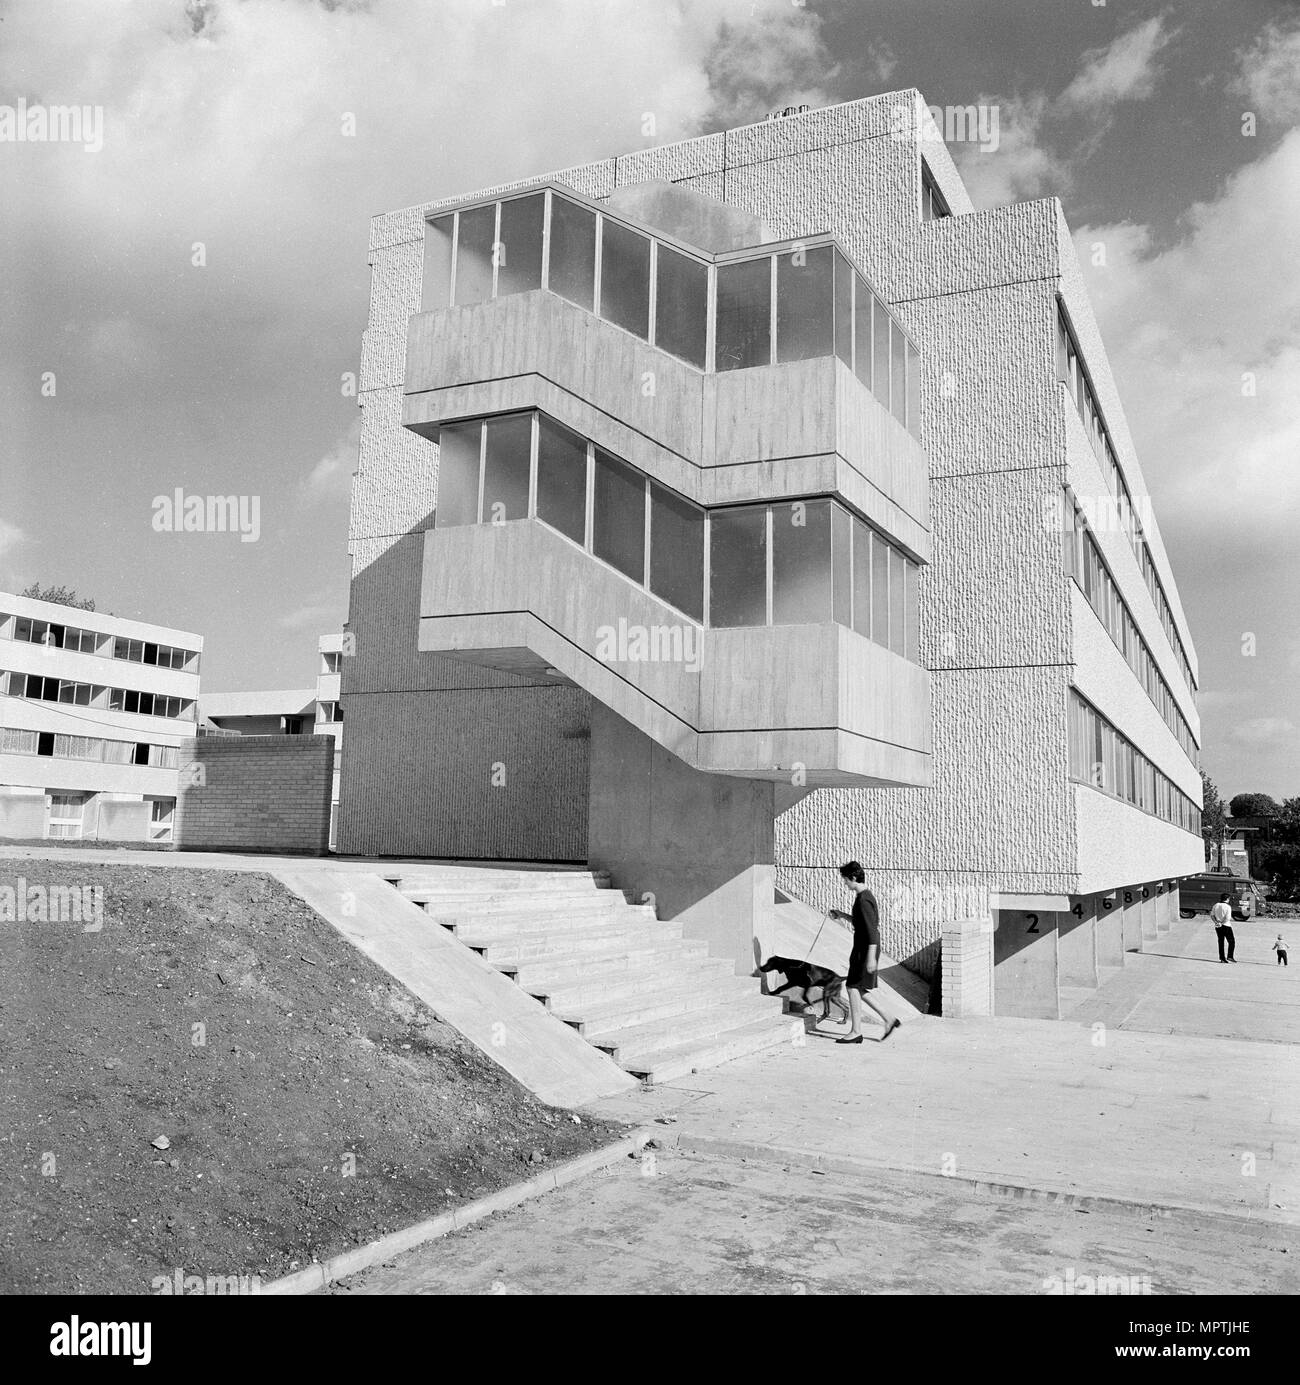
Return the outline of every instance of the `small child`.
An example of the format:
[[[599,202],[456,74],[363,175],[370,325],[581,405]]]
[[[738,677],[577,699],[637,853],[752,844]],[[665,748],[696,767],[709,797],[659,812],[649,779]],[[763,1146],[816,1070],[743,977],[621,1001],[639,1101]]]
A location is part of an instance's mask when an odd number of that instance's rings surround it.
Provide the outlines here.
[[[1280,933],[1276,940],[1272,945],[1273,950],[1277,953],[1277,960],[1278,964],[1288,966],[1287,944]]]

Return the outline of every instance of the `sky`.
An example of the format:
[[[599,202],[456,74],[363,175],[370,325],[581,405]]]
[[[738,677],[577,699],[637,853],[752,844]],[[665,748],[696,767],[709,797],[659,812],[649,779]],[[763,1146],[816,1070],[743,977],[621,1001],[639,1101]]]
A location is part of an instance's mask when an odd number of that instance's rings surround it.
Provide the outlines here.
[[[315,674],[315,640],[347,617],[347,496],[356,454],[355,380],[369,287],[367,237],[372,214],[752,121],[788,104],[822,105],[916,85],[934,106],[982,104],[998,109],[998,147],[951,146],[978,208],[1053,194],[1063,199],[1200,659],[1203,763],[1222,791],[1300,795],[1300,45],[1300,4],[1278,0],[503,0],[0,0],[0,590],[66,584],[113,613],[202,633],[205,690],[306,686]],[[159,532],[153,520],[175,492],[258,497],[259,534]],[[20,103],[97,108],[75,141],[19,142],[6,137],[5,112]]]

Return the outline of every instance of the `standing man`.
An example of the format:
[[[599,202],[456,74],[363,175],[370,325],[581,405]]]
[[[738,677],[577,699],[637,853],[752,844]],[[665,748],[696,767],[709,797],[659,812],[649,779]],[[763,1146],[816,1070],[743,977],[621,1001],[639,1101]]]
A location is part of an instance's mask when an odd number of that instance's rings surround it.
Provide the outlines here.
[[[1235,934],[1231,924],[1231,911],[1228,893],[1223,893],[1211,911],[1211,917],[1214,922],[1218,945],[1220,963],[1235,962]]]
[[[855,860],[840,866],[840,874],[854,894],[851,914],[831,910],[831,915],[852,924],[854,938],[846,984],[850,1003],[851,1026],[849,1034],[836,1040],[839,1044],[860,1044],[865,1040],[862,1031],[862,1008],[864,1004],[874,1012],[886,1027],[879,1042],[884,1042],[902,1022],[896,1017],[891,1018],[870,995],[877,989],[880,941],[877,903],[871,891],[867,888],[864,868]]]

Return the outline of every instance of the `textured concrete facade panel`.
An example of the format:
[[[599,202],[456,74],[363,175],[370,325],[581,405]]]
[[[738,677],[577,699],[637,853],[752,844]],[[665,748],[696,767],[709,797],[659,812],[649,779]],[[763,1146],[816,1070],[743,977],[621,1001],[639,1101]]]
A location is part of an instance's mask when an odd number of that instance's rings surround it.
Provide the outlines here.
[[[663,180],[682,183],[708,193],[708,187],[699,185],[703,180],[720,175],[725,167],[726,133],[718,133],[620,155],[614,161],[614,185],[620,187],[651,180]]]
[[[354,558],[353,571],[357,573],[358,540],[379,539],[391,542],[404,535],[431,527],[436,495],[437,446],[401,425],[403,394],[400,385],[363,394],[358,466],[352,487],[350,542]]]
[[[1044,521],[1046,504],[1060,492],[1060,471],[1046,468],[973,477],[950,477],[934,482],[934,559],[921,576],[921,660],[928,668],[969,670],[986,667],[1067,665],[1071,657],[1067,580],[1062,570],[1060,534],[1052,532]]]
[[[1088,893],[1112,889],[1126,884],[1194,874],[1204,869],[1203,839],[1085,785],[1074,785],[1078,827],[1079,891]]]
[[[359,382],[361,391],[402,385],[404,375],[407,320],[422,309],[424,247],[421,239],[396,244],[372,252],[370,311],[363,339]]]

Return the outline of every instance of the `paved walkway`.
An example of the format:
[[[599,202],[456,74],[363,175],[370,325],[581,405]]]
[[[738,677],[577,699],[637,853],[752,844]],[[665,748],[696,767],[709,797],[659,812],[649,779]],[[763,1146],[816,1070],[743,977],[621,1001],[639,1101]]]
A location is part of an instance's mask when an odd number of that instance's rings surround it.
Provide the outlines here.
[[[1290,967],[1279,967],[1269,946],[1280,931],[1289,942],[1299,930],[1284,920],[1260,919],[1234,925],[1237,963],[1221,964],[1212,923],[1206,915],[1176,922],[1166,935],[1146,944],[1143,952],[1126,954],[1126,965],[1097,992],[1078,992],[1078,1003],[1067,1012],[1068,1019],[1083,1024],[1101,1023],[1131,1031],[1300,1044],[1300,979]]]
[[[1039,1019],[959,1020],[922,1017],[905,1024],[887,1044],[835,1045],[835,1025],[798,1047],[776,1049],[665,1085],[598,1102],[593,1111],[638,1123],[668,1116],[684,1148],[781,1158],[828,1168],[901,1170],[1060,1195],[1202,1210],[1300,1225],[1300,1048],[1290,1044],[1150,1033]],[[1278,982],[1270,970],[1238,964],[1230,983],[1270,994]]]
[[[1040,1295],[1104,1277],[1110,1293],[1295,1293],[1300,1290],[1300,1265],[1291,1228],[1197,1214],[1150,1216],[1020,1202],[977,1192],[955,1182],[880,1172],[870,1178],[668,1151],[649,1166],[632,1161],[352,1277],[331,1289],[335,1294],[735,1294],[984,1293]]]

